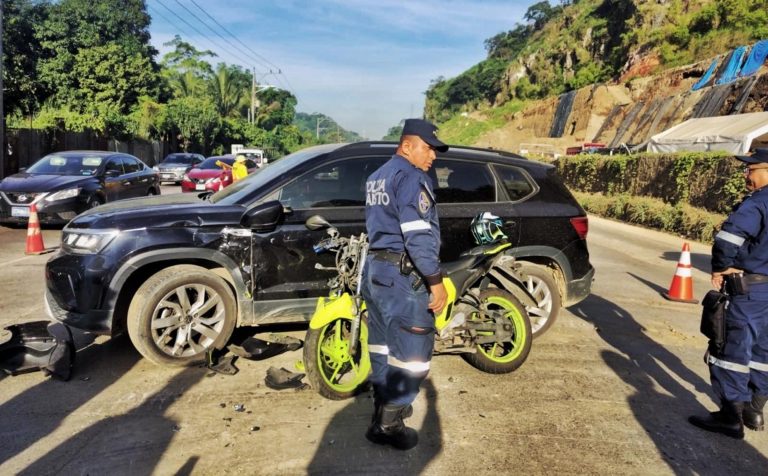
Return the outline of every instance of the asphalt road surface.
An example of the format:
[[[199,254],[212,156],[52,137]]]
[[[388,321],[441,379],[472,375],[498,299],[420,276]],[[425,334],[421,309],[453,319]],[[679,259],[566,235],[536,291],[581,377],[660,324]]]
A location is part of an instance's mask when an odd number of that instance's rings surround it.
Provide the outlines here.
[[[547,334],[535,341],[529,360],[516,373],[498,376],[480,373],[456,356],[436,356],[429,379],[418,397],[410,424],[420,430],[420,445],[407,453],[370,445],[363,436],[373,406],[368,394],[344,401],[327,401],[311,390],[271,390],[263,384],[269,366],[294,370],[302,351],[287,353],[263,361],[237,360],[238,374],[231,376],[213,373],[204,368],[159,368],[140,358],[126,338],[97,338],[78,352],[74,376],[69,382],[54,381],[39,372],[0,379],[0,474],[462,474],[766,474],[768,470],[768,433],[748,432],[744,442],[698,430],[686,422],[687,415],[715,410],[702,357],[707,342],[698,332],[700,306],[666,301],[659,295],[670,285],[684,240],[678,238],[592,217],[588,242],[597,273],[591,297],[565,311]],[[0,326],[43,318],[43,266],[49,256],[24,256],[25,230],[0,228]],[[708,246],[691,243],[695,295],[700,299],[708,289]],[[45,246],[57,246],[58,230],[43,230]],[[303,332],[289,328],[291,335],[302,336]],[[81,346],[90,341],[80,336]]]

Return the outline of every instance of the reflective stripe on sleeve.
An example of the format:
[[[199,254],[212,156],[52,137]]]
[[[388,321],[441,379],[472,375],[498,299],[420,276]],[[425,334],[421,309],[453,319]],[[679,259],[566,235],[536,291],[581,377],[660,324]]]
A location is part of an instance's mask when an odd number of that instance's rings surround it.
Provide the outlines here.
[[[390,354],[387,359],[387,364],[391,366],[397,367],[414,373],[420,373],[429,371],[430,367],[430,362],[420,362],[416,361],[410,362],[403,362],[392,356]]]
[[[739,236],[722,230],[715,235],[715,239],[720,239],[727,242],[731,243],[737,246],[742,246],[745,241],[745,238]]]
[[[750,361],[749,366],[749,368],[760,371],[768,372],[768,364],[764,363]]]
[[[373,353],[383,355],[388,355],[389,351],[388,346],[384,345],[373,345],[369,344],[368,347],[370,353]]]
[[[430,230],[431,227],[428,221],[422,220],[413,221],[400,224],[401,232],[406,233],[411,231],[422,230]]]
[[[750,367],[746,365],[730,362],[718,359],[710,355],[708,360],[710,364],[729,370],[741,373],[750,373]]]

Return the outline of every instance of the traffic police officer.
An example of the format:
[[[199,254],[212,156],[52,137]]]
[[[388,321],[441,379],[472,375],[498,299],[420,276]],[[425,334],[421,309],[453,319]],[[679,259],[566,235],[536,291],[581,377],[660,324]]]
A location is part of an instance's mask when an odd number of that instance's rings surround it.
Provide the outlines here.
[[[432,184],[427,172],[435,159],[436,151],[445,152],[449,147],[437,138],[435,125],[420,119],[409,119],[405,121],[397,153],[369,177],[366,183],[366,222],[370,250],[364,270],[362,292],[368,311],[368,346],[372,363],[371,381],[374,392],[374,415],[366,436],[370,441],[404,450],[414,447],[418,441],[418,434],[414,429],[406,427],[402,421],[413,413],[411,406],[429,370],[434,343],[434,313],[439,313],[446,304],[447,296],[439,266],[440,232]]]
[[[751,192],[732,212],[716,235],[712,251],[712,285],[719,290],[724,284],[729,297],[725,315],[726,331],[724,344],[721,350],[707,356],[713,390],[721,402],[721,410],[704,417],[693,416],[688,419],[692,424],[709,431],[721,433],[740,439],[744,437],[744,425],[753,430],[764,429],[763,408],[768,398],[768,149],[756,149],[753,155],[735,157],[745,164],[744,170],[747,187]]]

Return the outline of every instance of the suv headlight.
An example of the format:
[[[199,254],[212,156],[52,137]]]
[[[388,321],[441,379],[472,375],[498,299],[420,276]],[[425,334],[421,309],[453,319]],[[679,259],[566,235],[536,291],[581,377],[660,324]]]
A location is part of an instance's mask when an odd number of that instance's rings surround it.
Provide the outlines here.
[[[108,245],[118,234],[120,230],[112,229],[88,230],[68,230],[64,229],[62,233],[62,248],[67,251],[79,254],[94,254],[98,253]]]
[[[47,202],[51,202],[61,200],[78,196],[80,194],[81,188],[77,188],[67,189],[58,191],[46,196],[43,200]]]

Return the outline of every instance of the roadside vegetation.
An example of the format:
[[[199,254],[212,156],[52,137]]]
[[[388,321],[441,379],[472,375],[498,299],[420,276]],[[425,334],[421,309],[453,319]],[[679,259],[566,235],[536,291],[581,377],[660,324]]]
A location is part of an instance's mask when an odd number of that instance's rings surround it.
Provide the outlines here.
[[[591,213],[661,230],[704,242],[712,242],[714,234],[732,208],[747,193],[740,164],[723,153],[687,153],[671,155],[646,153],[642,154],[608,156],[593,154],[560,157],[553,164],[584,208]]]
[[[180,149],[210,155],[229,151],[232,143],[263,147],[274,157],[313,144],[348,139],[354,135],[337,126],[331,119],[323,116],[322,135],[311,121],[295,121],[297,98],[288,91],[272,87],[257,88],[255,113],[250,117],[252,82],[252,72],[239,66],[217,61],[214,52],[199,50],[178,36],[165,45],[172,49],[156,61],[158,53],[150,43],[149,27],[151,19],[144,0],[42,0],[8,0],[3,2],[4,106],[9,127],[93,132],[111,139],[128,140],[135,138],[176,142]]]

